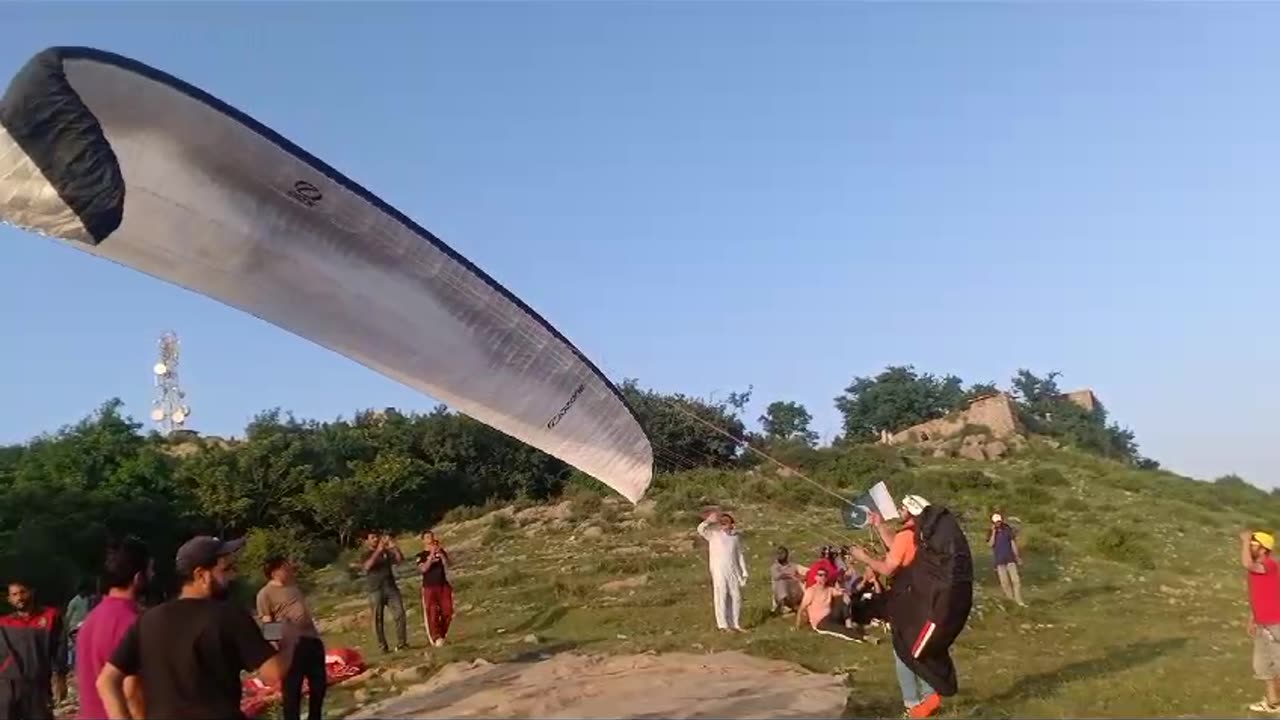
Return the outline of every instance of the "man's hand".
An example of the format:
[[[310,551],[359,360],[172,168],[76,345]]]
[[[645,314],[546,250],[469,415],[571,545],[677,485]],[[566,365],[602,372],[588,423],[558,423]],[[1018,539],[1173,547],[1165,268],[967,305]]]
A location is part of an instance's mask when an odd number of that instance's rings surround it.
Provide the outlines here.
[[[709,522],[718,523],[720,519],[720,511],[716,510],[711,510],[706,517]]]
[[[869,562],[870,558],[866,551],[861,546],[855,545],[850,548],[850,556],[861,563],[865,564]]]
[[[1251,620],[1248,624],[1248,635],[1252,638],[1257,636],[1258,632],[1258,628],[1257,623]]]
[[[883,524],[884,520],[881,514],[877,511],[869,511],[868,520],[872,527],[878,527]]]

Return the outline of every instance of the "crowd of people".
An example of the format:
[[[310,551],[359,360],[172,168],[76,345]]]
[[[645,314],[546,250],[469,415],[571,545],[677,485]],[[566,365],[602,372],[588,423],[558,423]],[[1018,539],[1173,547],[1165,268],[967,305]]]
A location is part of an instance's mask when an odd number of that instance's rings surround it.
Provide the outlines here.
[[[56,706],[69,697],[68,679],[72,679],[79,706],[77,717],[86,720],[142,718],[241,718],[242,672],[254,673],[266,685],[279,689],[284,720],[299,720],[305,694],[309,720],[321,720],[327,685],[326,650],[291,561],[281,556],[268,557],[261,568],[265,583],[257,594],[253,612],[230,599],[231,585],[239,573],[237,559],[244,543],[200,535],[182,545],[173,560],[181,586],[175,598],[146,609],[142,604],[155,575],[155,563],[147,544],[132,538],[111,545],[104,556],[98,594],[86,584],[63,611],[39,603],[34,586],[20,579],[9,582],[7,600],[13,612],[0,617],[0,720],[52,720]],[[408,648],[404,606],[394,571],[405,557],[389,534],[373,531],[366,536],[360,564],[368,591],[376,641],[386,651],[385,610],[391,608],[396,628],[397,650]],[[443,646],[453,614],[448,553],[430,530],[422,534],[423,550],[413,558],[422,583],[423,617],[429,645]]]
[[[819,549],[817,558],[807,566],[794,563],[787,547],[778,547],[770,571],[772,615],[794,614],[795,630],[807,623],[813,632],[846,641],[863,642],[873,638],[867,630],[876,626],[894,631],[895,668],[907,717],[930,717],[940,709],[942,697],[956,692],[955,670],[946,651],[967,620],[972,592],[960,586],[944,613],[954,617],[932,617],[933,608],[913,614],[895,609],[892,588],[910,586],[923,591],[937,572],[915,572],[922,517],[929,517],[930,532],[937,532],[939,517],[950,514],[917,495],[908,495],[901,500],[900,521],[894,528],[877,513],[870,513],[870,522],[887,553],[879,557],[856,545],[826,545]],[[743,633],[740,623],[741,595],[748,578],[738,523],[729,512],[710,511],[696,530],[708,542],[714,613],[719,630]],[[1024,607],[1018,567],[1022,562],[1014,528],[995,512],[987,536],[999,582],[1007,598]],[[893,626],[894,616],[898,625],[913,627],[910,638]],[[967,559],[968,549],[956,524],[952,533],[960,533],[962,553]],[[904,592],[896,596],[899,607],[908,603]],[[950,590],[929,588],[932,597]],[[964,569],[954,576],[964,585]]]
[[[182,586],[174,599],[144,610],[142,600],[155,576],[155,562],[147,545],[132,537],[107,548],[97,591],[85,584],[63,611],[39,603],[35,588],[20,579],[7,584],[10,613],[0,617],[0,720],[52,720],[55,705],[67,697],[72,678],[82,720],[108,718],[241,717],[242,672],[254,673],[265,683],[280,689],[284,720],[297,720],[306,694],[309,720],[321,718],[327,684],[325,647],[291,561],[277,555],[266,559],[253,613],[228,598],[243,543],[200,535],[181,546],[173,562]],[[937,586],[937,566],[919,570],[923,525],[934,540],[947,534],[948,513],[915,494],[903,497],[896,526],[871,512],[871,525],[886,551],[880,556],[858,545],[822,547],[810,566],[793,563],[788,548],[778,547],[770,569],[772,615],[794,614],[796,630],[807,623],[814,633],[852,642],[866,641],[869,627],[880,626],[893,632],[894,662],[906,716],[920,718],[937,714],[943,698],[957,692],[956,672],[947,651],[967,620],[972,587],[951,594],[941,617],[935,607],[914,618],[902,609],[902,586],[925,598],[949,592]],[[1254,672],[1264,684],[1264,697],[1249,710],[1280,715],[1280,564],[1274,559],[1275,537],[1262,531],[1241,532],[1240,561],[1247,573]],[[720,631],[741,633],[742,594],[750,576],[736,519],[728,512],[711,511],[696,530],[707,542],[715,621]],[[389,608],[395,628],[395,650],[407,649],[407,624],[396,569],[407,560],[395,540],[386,532],[367,533],[357,567],[364,576],[376,643],[389,653],[385,624]],[[449,554],[432,531],[422,533],[422,550],[411,559],[421,582],[423,622],[429,646],[443,646],[454,614]],[[1015,528],[995,512],[986,537],[1000,587],[1008,600],[1025,607],[1018,567],[1023,563]]]

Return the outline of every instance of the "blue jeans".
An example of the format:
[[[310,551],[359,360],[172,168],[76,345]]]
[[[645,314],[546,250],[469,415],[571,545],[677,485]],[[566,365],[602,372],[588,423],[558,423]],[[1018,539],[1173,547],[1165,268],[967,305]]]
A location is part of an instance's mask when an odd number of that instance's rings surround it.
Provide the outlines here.
[[[923,679],[917,676],[902,660],[894,651],[895,668],[898,682],[901,690],[904,706],[909,709],[921,703],[927,697],[936,691]]]

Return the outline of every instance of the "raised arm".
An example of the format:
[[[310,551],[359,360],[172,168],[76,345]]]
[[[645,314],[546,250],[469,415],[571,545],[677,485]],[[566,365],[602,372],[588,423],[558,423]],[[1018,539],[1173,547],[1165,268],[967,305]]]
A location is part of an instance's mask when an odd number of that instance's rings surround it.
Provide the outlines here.
[[[1254,560],[1250,551],[1250,545],[1252,538],[1252,533],[1248,531],[1243,531],[1240,536],[1241,540],[1240,560],[1243,567],[1251,573],[1260,574],[1265,574],[1266,570],[1263,564]]]
[[[697,532],[700,536],[709,541],[710,539],[711,528],[713,524],[718,524],[718,518],[714,513],[706,517],[697,527]]]
[[[381,557],[383,552],[383,546],[380,544],[373,549],[361,565],[364,572],[369,572]]]
[[[870,513],[869,519],[876,531],[883,545],[887,548],[891,546],[893,537],[893,533],[885,523],[882,516],[875,510]]]

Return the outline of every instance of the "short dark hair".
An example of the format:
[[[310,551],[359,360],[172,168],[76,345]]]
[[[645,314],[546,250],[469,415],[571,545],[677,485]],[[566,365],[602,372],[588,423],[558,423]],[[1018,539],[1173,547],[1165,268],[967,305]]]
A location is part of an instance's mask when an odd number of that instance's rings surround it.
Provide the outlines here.
[[[147,572],[151,559],[150,551],[142,541],[136,538],[131,537],[109,546],[103,568],[102,583],[106,589],[126,588],[131,585],[138,574]]]
[[[281,555],[271,555],[264,560],[263,567],[264,578],[271,580],[273,573],[287,563],[287,558]]]

